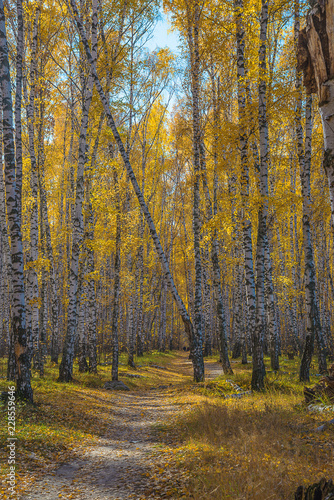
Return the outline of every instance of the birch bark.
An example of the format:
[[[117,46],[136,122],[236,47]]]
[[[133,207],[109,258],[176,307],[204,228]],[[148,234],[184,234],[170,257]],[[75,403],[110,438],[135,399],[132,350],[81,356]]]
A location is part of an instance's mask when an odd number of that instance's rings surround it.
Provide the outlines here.
[[[35,115],[35,93],[37,62],[37,43],[39,15],[39,10],[37,10],[33,26],[33,33],[31,51],[30,76],[30,89],[29,102],[27,108],[28,134],[29,142],[29,153],[31,166],[30,173],[30,183],[32,199],[33,201],[30,213],[30,250],[27,257],[27,311],[30,317],[31,333],[30,331],[33,349],[30,356],[34,356],[34,369],[40,369],[39,350],[39,290],[37,269],[39,254],[39,226],[38,203],[38,185],[37,166],[34,141],[35,129],[34,125]]]
[[[146,221],[157,252],[164,276],[167,281],[169,289],[173,296],[180,314],[183,321],[186,333],[189,338],[193,338],[193,326],[190,320],[188,313],[184,304],[176,289],[174,281],[170,272],[169,266],[164,253],[152,218],[140,189],[127,154],[111,113],[106,96],[100,82],[83,27],[76,5],[75,0],[71,0],[70,2],[76,24],[86,53],[87,59],[91,67],[95,84],[106,114],[108,124],[111,129],[125,166],[126,170],[135,192],[140,206]],[[204,378],[204,366],[201,347],[201,341],[195,345],[195,352],[199,355],[194,357],[194,377],[195,381],[202,381]]]
[[[215,228],[211,240],[211,257],[213,273],[213,281],[216,305],[216,310],[218,321],[219,337],[220,359],[225,374],[233,374],[229,359],[228,351],[226,319],[222,292],[221,277],[221,272],[219,262],[219,247],[217,237],[217,231]],[[207,219],[211,220],[213,216],[216,216],[218,212],[218,205],[217,201],[218,187],[217,155],[218,137],[217,138],[219,122],[217,100],[214,96],[215,130],[214,159],[216,155],[216,158],[214,165],[213,194],[213,205],[211,202],[207,179],[205,163],[202,161],[202,180],[206,201]],[[215,85],[213,88],[213,95],[216,96]]]
[[[17,16],[17,38],[16,61],[16,79],[15,102],[15,133],[16,167],[16,186],[18,205],[18,213],[21,220],[21,208],[22,186],[22,130],[21,115],[23,68],[24,42],[24,25],[22,0],[17,0],[16,4]]]
[[[311,211],[311,192],[310,177],[312,142],[312,96],[307,97],[305,124],[305,150],[304,148],[303,133],[301,120],[302,108],[301,77],[298,66],[296,72],[296,85],[297,94],[295,118],[296,127],[298,159],[301,179],[303,204],[303,240],[305,264],[305,297],[307,313],[307,320],[305,345],[302,357],[299,376],[301,381],[309,381],[309,371],[314,348],[314,341],[316,336],[318,347],[318,352],[319,370],[321,374],[327,372],[326,359],[326,350],[321,327],[320,318],[319,307],[316,290],[316,280],[313,245],[312,240],[310,221]],[[299,0],[295,0],[294,7],[295,13],[294,30],[296,50],[298,50],[297,44],[300,37]],[[307,19],[312,22],[312,16]],[[326,128],[323,133],[326,134]]]
[[[305,260],[305,297],[307,313],[307,327],[305,345],[302,357],[300,369],[300,381],[309,381],[309,373],[314,347],[314,341],[316,337],[318,348],[319,373],[327,373],[326,356],[326,349],[320,321],[320,315],[316,289],[316,277],[311,229],[310,223],[311,207],[311,193],[310,178],[311,156],[312,118],[312,97],[308,96],[306,108],[305,133],[305,157],[303,157],[303,142],[300,147],[300,140],[302,140],[302,131],[300,130],[301,125],[299,120],[301,109],[298,110],[298,103],[297,101],[296,125],[298,137],[298,154],[301,173],[302,192],[303,202],[303,237]]]
[[[190,17],[191,15],[188,11],[188,36],[191,70],[192,117],[193,133],[193,168],[194,176],[193,199],[193,226],[194,248],[195,270],[195,288],[194,311],[194,333],[192,345],[192,357],[194,361],[194,368],[198,369],[198,375],[194,378],[201,382],[204,378],[204,365],[202,347],[203,342],[202,333],[202,271],[200,241],[201,224],[200,217],[200,178],[201,174],[200,155],[201,132],[200,123],[200,98],[199,94],[200,90],[199,86],[200,70],[199,39],[199,20],[200,14],[198,0],[194,1],[193,21]]]
[[[241,193],[243,208],[243,241],[245,265],[245,279],[247,294],[248,316],[248,323],[252,338],[253,340],[255,333],[255,310],[256,306],[254,268],[253,258],[252,235],[252,231],[251,222],[248,215],[249,195],[249,183],[248,144],[245,121],[246,103],[245,66],[245,32],[243,24],[243,17],[244,5],[243,0],[235,0],[234,5],[236,21],[237,60],[238,103],[239,127],[239,146],[241,166]]]
[[[6,199],[8,221],[11,244],[12,277],[13,281],[12,314],[12,323],[17,374],[17,397],[33,402],[33,395],[30,380],[30,366],[26,325],[23,260],[21,225],[18,209],[20,202],[17,198],[15,179],[16,167],[13,128],[13,112],[11,90],[10,72],[3,1],[0,0],[0,80],[2,97],[3,119],[3,134],[5,169]]]
[[[236,16],[237,60],[238,100],[239,124],[239,144],[241,163],[241,192],[243,207],[243,238],[245,265],[245,277],[247,294],[248,314],[248,323],[252,338],[252,355],[253,359],[252,388],[256,390],[263,389],[265,372],[263,360],[263,341],[262,337],[265,323],[264,308],[264,254],[266,229],[262,212],[263,206],[259,211],[259,224],[257,244],[257,274],[256,291],[255,286],[252,240],[252,231],[251,222],[248,215],[249,191],[248,143],[245,119],[246,103],[245,68],[245,34],[242,16],[244,8],[243,0],[235,0],[234,4]],[[267,3],[262,0],[260,46],[260,57],[265,60],[265,46],[267,22],[266,11]],[[265,84],[262,77],[259,87],[259,129],[262,134],[262,150],[263,158],[265,162],[265,155],[263,146],[265,146],[265,128],[260,120],[260,111],[263,111],[263,101],[260,101],[263,97],[263,83],[265,88]]]
[[[44,152],[40,150],[43,146],[44,139],[42,130],[43,126],[43,120],[42,109],[40,113],[39,141],[38,170],[37,169],[40,206],[40,216],[45,242],[45,253],[49,263],[49,276],[51,291],[51,362],[58,364],[59,340],[59,317],[58,282],[58,276],[55,267],[55,263],[52,244],[47,202],[45,184],[44,167],[45,169]]]
[[[12,298],[12,277],[11,254],[8,233],[6,215],[6,203],[3,161],[3,142],[2,107],[1,90],[0,93],[0,224],[1,232],[2,254],[2,273],[3,271],[1,283],[3,298],[2,321],[8,341],[8,355],[7,376],[7,380],[15,380],[15,374],[16,368],[14,346],[13,330],[10,318],[10,306]]]
[[[253,362],[252,389],[262,390],[264,387],[264,381],[265,371],[263,359],[263,339],[266,326],[265,301],[265,252],[268,245],[267,232],[268,192],[268,163],[269,157],[268,134],[267,109],[266,96],[266,52],[268,17],[268,0],[262,0],[260,28],[259,69],[260,74],[259,79],[259,125],[260,147],[260,181],[261,205],[259,209],[258,220],[257,253],[256,251],[256,317],[255,334],[253,342]]]
[[[116,169],[115,168],[113,174],[116,193],[116,227],[115,246],[114,269],[114,293],[113,298],[112,333],[113,356],[112,359],[112,380],[118,381],[119,346],[118,333],[119,304],[120,292],[120,278],[121,256],[120,249],[121,251],[121,223],[120,198],[118,176]]]
[[[77,318],[77,304],[78,272],[80,249],[82,244],[84,231],[83,226],[83,214],[82,209],[84,198],[84,172],[87,159],[87,132],[94,80],[91,68],[88,79],[87,88],[83,88],[83,99],[79,143],[79,151],[76,184],[75,203],[73,226],[72,249],[70,268],[69,284],[69,297],[68,310],[67,329],[64,344],[62,360],[59,369],[59,382],[68,382],[72,380],[72,376],[74,355],[74,348]],[[97,0],[93,0],[92,27],[92,67],[95,67],[97,56]]]

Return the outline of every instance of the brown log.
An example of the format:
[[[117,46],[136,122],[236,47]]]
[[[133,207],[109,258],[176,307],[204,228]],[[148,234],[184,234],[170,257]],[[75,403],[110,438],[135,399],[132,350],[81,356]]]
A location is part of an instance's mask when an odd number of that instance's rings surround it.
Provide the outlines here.
[[[326,478],[322,478],[319,482],[312,485],[308,487],[299,486],[295,494],[295,500],[334,500],[334,486],[332,480],[326,480]]]
[[[314,25],[314,20],[311,14],[308,17],[307,42],[308,48],[314,70],[315,80],[316,80],[318,93],[320,98],[322,84],[328,80],[326,65],[324,56],[322,44],[318,33]]]
[[[328,69],[329,77],[331,80],[334,76],[334,22],[326,22],[326,31],[328,39],[329,60]],[[326,0],[326,19],[334,19],[334,4],[333,0]]]
[[[305,87],[307,94],[317,93],[317,87],[315,78],[313,65],[311,59],[308,48],[307,41],[307,35],[305,27],[299,34],[298,44],[297,61],[297,68],[298,72],[303,72],[303,83]]]

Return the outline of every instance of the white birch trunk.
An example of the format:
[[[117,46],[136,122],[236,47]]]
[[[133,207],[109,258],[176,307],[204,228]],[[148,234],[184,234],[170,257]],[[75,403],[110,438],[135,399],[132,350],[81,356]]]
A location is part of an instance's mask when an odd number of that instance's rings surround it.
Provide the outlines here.
[[[21,218],[22,177],[22,132],[21,113],[23,72],[24,41],[24,24],[22,0],[16,0],[17,20],[17,36],[16,59],[16,78],[15,101],[15,140],[16,162],[16,188],[18,204],[18,211],[20,220]]]
[[[88,79],[87,88],[83,89],[84,96],[83,101],[79,143],[79,152],[77,172],[74,216],[72,221],[73,225],[72,247],[69,282],[69,295],[67,327],[62,359],[59,369],[59,382],[68,382],[72,380],[75,338],[77,319],[77,300],[78,278],[78,271],[80,252],[84,231],[83,224],[83,214],[82,209],[84,198],[84,172],[87,159],[87,133],[90,107],[92,99],[92,94],[94,82],[93,74],[91,69]],[[97,25],[97,0],[93,0],[92,28],[92,66],[95,67],[97,56],[97,41],[93,39],[93,34],[96,33]]]
[[[122,141],[116,126],[109,107],[108,102],[100,82],[86,37],[84,31],[82,23],[79,17],[76,5],[75,0],[71,0],[71,5],[77,27],[79,31],[81,40],[84,46],[88,62],[90,63],[95,84],[106,114],[108,124],[112,131],[126,169],[128,175],[149,228],[151,236],[153,240],[165,278],[167,281],[169,289],[173,296],[185,327],[186,333],[189,338],[193,338],[193,327],[185,306],[177,291],[164,253],[151,216],[140,189]],[[194,377],[195,381],[202,381],[204,377],[204,370],[201,362],[197,362],[196,356],[194,359]],[[200,359],[202,354],[200,351],[199,355]]]
[[[39,256],[39,227],[38,204],[38,182],[37,167],[34,140],[35,100],[35,90],[37,63],[36,59],[37,55],[37,43],[38,31],[39,11],[38,9],[34,20],[31,53],[30,76],[30,89],[29,102],[27,108],[28,131],[29,145],[29,154],[31,166],[30,173],[30,180],[31,194],[33,202],[30,213],[30,249],[27,258],[26,267],[27,265],[27,309],[31,330],[31,335],[33,350],[30,355],[34,357],[34,368],[39,370],[39,293],[37,269],[37,263]]]
[[[296,73],[296,85],[297,95],[295,121],[296,127],[298,159],[301,179],[303,204],[303,240],[305,264],[305,297],[307,312],[307,329],[304,349],[299,374],[301,381],[308,381],[310,366],[314,348],[314,341],[316,336],[318,347],[319,372],[324,374],[327,370],[326,361],[326,351],[321,326],[318,300],[316,290],[316,279],[313,247],[310,224],[311,208],[311,192],[310,177],[312,142],[312,96],[307,97],[305,127],[305,150],[303,142],[303,133],[301,119],[302,106],[301,77],[298,66]],[[326,79],[326,69],[320,66],[325,63],[318,53],[319,60],[314,61],[313,42],[318,35],[313,24],[312,11],[307,20],[309,31],[307,35],[309,39],[308,47],[312,61],[315,62],[314,71],[320,102],[320,108],[323,121],[325,144],[324,168],[328,170],[329,180],[331,169],[326,167],[326,158],[330,158],[331,152],[327,157],[328,150],[326,144],[326,139],[328,120],[324,119],[324,109],[328,105],[323,103],[331,94],[331,84],[327,81],[329,94],[324,95],[325,88],[323,84]],[[297,42],[304,33],[300,32],[299,9],[299,0],[295,0],[295,17],[294,26],[296,50],[298,51]],[[327,5],[332,7],[331,14],[334,14],[334,1],[330,0]],[[301,55],[297,52],[299,60]]]
[[[0,0],[0,77],[3,114],[3,134],[5,169],[6,201],[9,230],[11,241],[12,278],[13,284],[12,313],[11,317],[13,332],[17,379],[17,397],[33,402],[33,394],[30,381],[30,366],[27,334],[26,330],[23,255],[21,225],[18,209],[21,201],[17,199],[15,179],[15,171],[16,167],[13,128],[13,115],[10,74],[4,10],[3,1]]]

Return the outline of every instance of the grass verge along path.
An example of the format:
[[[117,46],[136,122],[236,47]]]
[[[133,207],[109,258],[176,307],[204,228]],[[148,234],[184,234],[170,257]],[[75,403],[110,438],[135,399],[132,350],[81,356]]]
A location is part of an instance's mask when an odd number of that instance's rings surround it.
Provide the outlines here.
[[[130,387],[130,392],[113,392],[102,389],[104,384],[110,377],[110,366],[99,366],[99,375],[79,374],[76,370],[72,384],[56,384],[57,368],[48,366],[44,380],[34,375],[33,382],[36,406],[17,403],[17,464],[19,497],[23,500],[51,500],[59,498],[87,500],[146,499],[180,498],[187,499],[268,499],[279,500],[292,499],[298,485],[316,483],[322,476],[333,477],[334,466],[333,425],[320,433],[314,431],[322,422],[334,417],[329,413],[311,412],[303,403],[303,385],[297,382],[297,362],[281,359],[281,373],[268,373],[266,378],[267,390],[262,394],[247,394],[239,399],[226,397],[235,393],[235,383],[246,392],[250,386],[251,366],[233,362],[234,375],[225,377],[215,357],[206,360],[207,381],[201,385],[192,382],[192,366],[186,353],[153,353],[137,360],[137,369],[130,369],[125,364],[125,358],[121,359],[120,380]],[[6,448],[2,445],[0,454],[3,478],[6,472]],[[7,426],[4,420],[2,424],[1,444],[5,445]],[[0,497],[6,499],[6,484],[3,480],[0,491]],[[1,380],[1,390],[7,389],[7,381]],[[313,374],[312,382],[319,379]]]

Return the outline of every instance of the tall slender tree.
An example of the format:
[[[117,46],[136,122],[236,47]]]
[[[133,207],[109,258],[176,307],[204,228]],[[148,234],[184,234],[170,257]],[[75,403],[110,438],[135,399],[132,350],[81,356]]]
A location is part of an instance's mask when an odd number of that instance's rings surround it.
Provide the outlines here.
[[[28,339],[26,327],[26,314],[24,284],[23,254],[21,224],[18,207],[22,204],[16,189],[16,176],[15,147],[13,129],[13,112],[9,61],[4,8],[2,0],[0,0],[0,79],[2,99],[3,119],[3,135],[5,170],[6,200],[6,205],[11,243],[12,278],[13,288],[11,320],[12,324],[17,378],[17,397],[33,402],[33,394],[30,379],[30,367]]]

